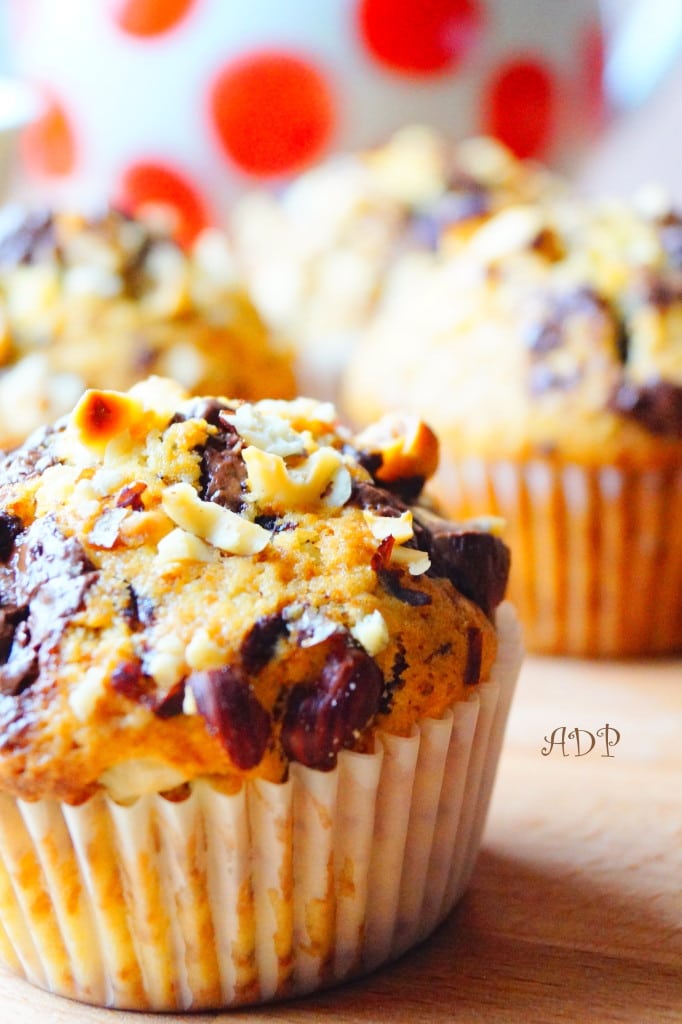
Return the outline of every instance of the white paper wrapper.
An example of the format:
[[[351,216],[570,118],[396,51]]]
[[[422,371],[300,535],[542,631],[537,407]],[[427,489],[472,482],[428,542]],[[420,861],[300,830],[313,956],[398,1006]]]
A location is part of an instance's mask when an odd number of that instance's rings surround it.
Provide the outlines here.
[[[196,783],[188,799],[175,803],[153,794],[124,807],[101,795],[76,808],[46,800],[31,804],[0,795],[0,960],[8,969],[49,990],[99,1005],[165,1011],[235,1006],[305,993],[364,973],[396,957],[429,934],[448,913],[467,885],[478,849],[521,655],[520,631],[511,605],[498,610],[500,650],[490,681],[475,688],[441,720],[427,720],[407,739],[380,734],[375,754],[340,753],[336,770],[325,773],[294,765],[287,783],[250,782],[234,795],[222,795],[205,782]]]
[[[509,595],[519,611],[528,648],[541,653],[615,657],[670,653],[682,648],[682,469],[625,470],[614,467],[590,468],[538,459],[520,463],[505,461],[488,462],[474,457],[453,462],[443,459],[436,480],[436,493],[449,513],[458,518],[487,512],[503,516],[508,524],[505,538],[513,553]]]

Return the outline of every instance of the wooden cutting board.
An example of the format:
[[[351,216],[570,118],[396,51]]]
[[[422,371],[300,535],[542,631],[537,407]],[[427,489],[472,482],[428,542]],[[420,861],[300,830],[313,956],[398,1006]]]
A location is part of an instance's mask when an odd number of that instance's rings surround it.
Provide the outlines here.
[[[308,999],[235,1013],[165,1016],[98,1010],[50,996],[0,972],[0,1024],[147,1024],[164,1021],[208,1022],[221,1018],[253,1024],[313,1021],[329,1017],[337,1024],[390,1021],[394,1024],[430,1024],[437,1021],[539,1024],[570,1022],[653,1024],[682,1021],[682,661],[604,663],[532,658],[525,663],[511,717],[484,843],[470,890],[446,924],[423,946],[368,979]],[[610,740],[620,739],[607,750],[601,734],[608,723]]]

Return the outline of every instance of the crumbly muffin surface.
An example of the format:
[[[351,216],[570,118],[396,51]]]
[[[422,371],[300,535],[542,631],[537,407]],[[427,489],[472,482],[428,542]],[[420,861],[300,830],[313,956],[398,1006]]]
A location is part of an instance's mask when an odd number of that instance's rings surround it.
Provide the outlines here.
[[[288,397],[295,392],[289,354],[275,345],[243,288],[237,284],[226,240],[216,232],[206,231],[185,254],[165,232],[111,210],[93,217],[64,213],[25,213],[7,207],[0,222],[0,448],[16,445],[40,424],[50,422],[70,409],[86,387],[126,388],[151,373],[170,375],[191,391],[234,394],[249,399],[265,396]]]
[[[33,437],[0,464],[0,787],[27,799],[50,795],[76,804],[104,785],[116,799],[178,787],[199,776],[211,776],[227,789],[249,774],[279,781],[293,760],[321,769],[332,768],[340,748],[370,749],[376,728],[405,736],[422,717],[439,715],[489,674],[497,643],[490,617],[504,594],[509,562],[506,546],[482,526],[458,527],[411,503],[437,464],[437,444],[431,431],[418,421],[390,419],[355,437],[338,425],[332,405],[305,399],[245,403],[223,399],[189,399],[170,381],[154,378],[126,392],[87,391],[69,418]]]
[[[641,196],[638,203],[567,200],[509,206],[482,225],[465,240],[446,229],[441,233],[439,254],[405,261],[394,275],[385,304],[353,359],[344,384],[344,405],[359,423],[397,406],[428,414],[449,455],[473,455],[487,459],[553,457],[586,465],[656,466],[679,463],[682,432],[682,219],[658,197]]]

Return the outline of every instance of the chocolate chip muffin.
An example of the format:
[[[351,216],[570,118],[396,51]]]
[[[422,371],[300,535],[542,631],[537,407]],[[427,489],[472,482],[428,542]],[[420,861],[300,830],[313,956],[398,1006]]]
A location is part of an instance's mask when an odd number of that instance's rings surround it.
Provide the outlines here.
[[[682,288],[680,215],[649,192],[634,202],[584,202],[572,199],[506,208],[477,229],[465,243],[443,231],[438,257],[404,264],[396,273],[387,300],[349,369],[344,388],[345,408],[360,422],[396,407],[428,415],[441,440],[443,458],[432,489],[453,516],[468,515],[473,507],[508,519],[510,544],[516,553],[511,592],[525,621],[529,646],[542,652],[602,655],[657,653],[682,649],[682,546],[676,524],[682,512]]]
[[[355,437],[338,423],[332,406],[307,399],[247,401],[188,397],[171,381],[153,378],[124,392],[89,390],[67,418],[33,436],[0,464],[0,874],[4,963],[41,985],[97,1004],[160,1009],[232,1005],[318,988],[395,956],[435,926],[459,895],[473,864],[519,656],[512,615],[502,602],[509,565],[508,548],[484,523],[452,524],[415,502],[438,457],[435,436],[422,422],[392,418]],[[50,909],[20,928],[18,918],[36,892],[45,892]],[[19,861],[27,843],[36,844],[32,871],[22,874]]]
[[[0,447],[9,448],[23,441],[32,430],[68,411],[86,387],[126,388],[151,373],[170,375],[195,392],[224,392],[250,399],[264,396],[287,397],[295,393],[290,356],[269,334],[243,288],[237,283],[227,242],[218,232],[206,231],[189,252],[183,252],[164,231],[111,210],[88,217],[79,214],[32,212],[7,207],[0,217]]]
[[[267,321],[290,337],[297,350],[299,379],[305,392],[333,398],[340,374],[381,293],[386,271],[404,250],[433,250],[444,226],[462,238],[498,210],[512,203],[532,202],[541,195],[562,190],[560,181],[538,166],[516,160],[510,152],[492,139],[474,139],[455,145],[424,126],[403,129],[385,144],[370,150],[336,156],[298,178],[280,194],[254,193],[241,200],[231,221],[237,254],[259,309]]]

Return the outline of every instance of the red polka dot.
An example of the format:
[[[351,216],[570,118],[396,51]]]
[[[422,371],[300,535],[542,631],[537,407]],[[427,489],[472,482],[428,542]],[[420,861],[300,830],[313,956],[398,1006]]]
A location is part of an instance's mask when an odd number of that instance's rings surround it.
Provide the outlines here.
[[[481,38],[483,26],[483,12],[478,0],[360,0],[357,12],[358,24],[362,40],[373,57],[393,71],[416,75],[434,75],[456,68]]]
[[[113,18],[117,25],[128,34],[140,37],[151,37],[162,34],[175,27],[187,14],[195,0],[114,0]]]
[[[545,152],[550,142],[554,126],[557,91],[551,70],[538,59],[520,58],[508,62],[499,69],[492,80],[484,99],[486,106],[484,117],[485,130],[498,138],[507,145],[521,158],[540,156]]]
[[[335,105],[331,86],[320,71],[308,61],[284,52],[261,52],[243,57],[223,68],[214,80],[209,97],[211,118],[221,144],[228,157],[249,174],[261,177],[285,173],[300,169],[322,153],[332,134],[336,118]]]
[[[28,171],[39,176],[62,176],[70,174],[74,170],[77,160],[77,142],[72,120],[61,101],[52,94],[43,92],[43,111],[39,118],[31,124],[23,131],[21,139],[21,154]]]
[[[179,243],[185,246],[190,245],[200,231],[210,223],[211,218],[200,193],[186,176],[168,165],[155,162],[141,162],[129,166],[122,175],[119,192],[115,204],[129,214],[134,214],[146,206],[157,205],[169,207],[176,220],[175,236]]]

